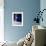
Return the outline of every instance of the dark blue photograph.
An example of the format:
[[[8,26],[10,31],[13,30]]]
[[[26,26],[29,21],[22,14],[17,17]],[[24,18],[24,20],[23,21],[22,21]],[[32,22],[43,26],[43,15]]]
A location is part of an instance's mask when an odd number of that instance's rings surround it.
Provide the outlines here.
[[[22,14],[14,14],[14,21],[18,22],[22,22]]]

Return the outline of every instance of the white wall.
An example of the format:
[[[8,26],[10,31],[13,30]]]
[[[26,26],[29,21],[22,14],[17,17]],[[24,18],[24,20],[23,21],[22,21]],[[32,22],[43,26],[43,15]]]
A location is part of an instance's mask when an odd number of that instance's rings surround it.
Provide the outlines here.
[[[40,0],[40,7],[41,11],[44,9],[46,9],[46,0]],[[41,23],[40,24],[46,27],[46,11],[44,11],[43,14],[42,18],[43,16],[43,21],[44,22],[40,21]]]
[[[0,42],[3,42],[4,40],[4,0],[0,0]]]
[[[4,23],[3,19],[4,13],[3,12],[3,8],[0,8],[0,41],[3,41],[4,39]]]
[[[46,9],[46,0],[40,0],[40,5],[41,9],[45,9],[44,8]]]
[[[4,0],[0,0],[0,7],[3,7],[4,3]]]

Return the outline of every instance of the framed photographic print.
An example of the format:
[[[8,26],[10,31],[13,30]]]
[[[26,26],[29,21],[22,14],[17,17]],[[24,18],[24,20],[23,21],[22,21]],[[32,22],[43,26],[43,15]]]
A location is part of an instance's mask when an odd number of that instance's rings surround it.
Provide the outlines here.
[[[23,26],[23,12],[12,12],[12,26]]]

